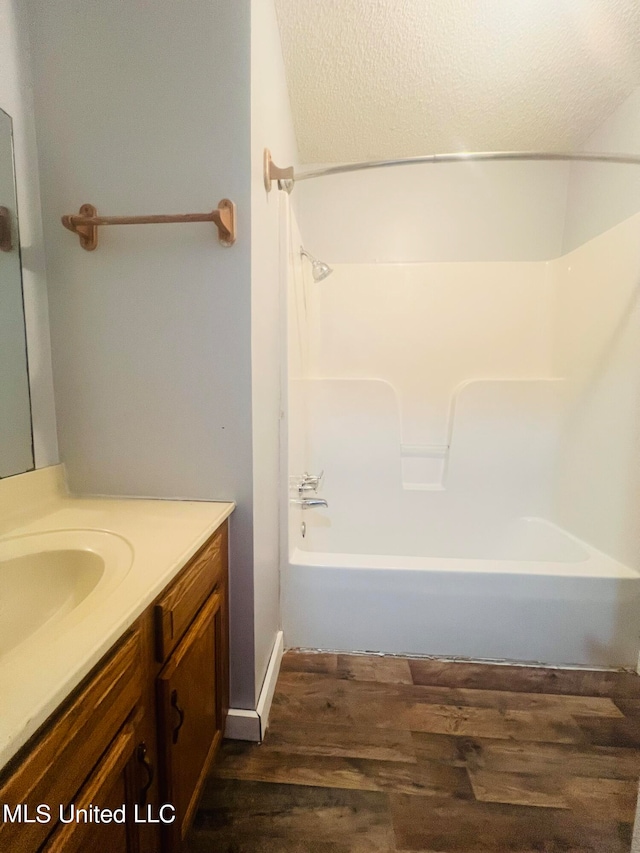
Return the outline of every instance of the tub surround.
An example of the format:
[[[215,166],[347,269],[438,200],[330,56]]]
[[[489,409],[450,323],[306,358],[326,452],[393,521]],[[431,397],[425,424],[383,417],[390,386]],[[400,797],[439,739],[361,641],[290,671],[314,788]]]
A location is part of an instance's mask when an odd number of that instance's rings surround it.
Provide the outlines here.
[[[320,496],[329,508],[303,512],[291,503],[282,589],[283,628],[287,646],[572,665],[636,668],[638,662],[640,470],[636,462],[640,422],[638,399],[640,214],[635,214],[565,255],[537,262],[484,260],[406,263],[383,263],[373,243],[365,258],[353,247],[344,255],[336,244],[323,250],[320,231],[303,227],[300,241],[331,263],[335,274],[317,286],[305,268],[290,264],[288,275],[288,465],[283,478],[325,470]],[[328,202],[337,198],[338,178],[308,183]],[[300,244],[292,226],[291,253]]]
[[[0,682],[3,686],[3,705],[0,720],[0,767],[5,765],[182,569],[188,561],[231,514],[235,506],[232,502],[173,501],[72,497],[66,489],[63,465],[48,468],[0,481],[0,543],[7,544],[12,537],[33,537],[53,531],[67,533],[70,548],[74,547],[77,532],[96,531],[109,533],[126,542],[131,554],[130,566],[116,584],[99,584],[76,608],[50,625],[44,624],[30,636],[0,656]]]

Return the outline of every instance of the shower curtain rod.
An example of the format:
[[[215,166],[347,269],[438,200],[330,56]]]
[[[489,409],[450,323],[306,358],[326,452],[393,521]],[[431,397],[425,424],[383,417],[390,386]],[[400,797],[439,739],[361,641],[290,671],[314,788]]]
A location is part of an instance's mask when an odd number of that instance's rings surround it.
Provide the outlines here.
[[[269,149],[264,150],[264,178],[265,188],[270,191],[273,180],[278,181],[279,188],[291,193],[295,182],[324,176],[402,165],[406,165],[485,161],[580,161],[640,165],[640,155],[579,152],[507,151],[499,152],[458,152],[393,159],[350,163],[295,173],[293,167],[281,168],[274,165]]]

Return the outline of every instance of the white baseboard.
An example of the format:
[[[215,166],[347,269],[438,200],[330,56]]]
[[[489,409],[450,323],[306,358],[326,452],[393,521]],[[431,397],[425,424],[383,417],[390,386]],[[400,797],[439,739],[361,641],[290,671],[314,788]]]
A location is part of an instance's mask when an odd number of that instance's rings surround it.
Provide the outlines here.
[[[224,736],[229,739],[233,739],[260,742],[261,736],[260,718],[255,710],[249,710],[230,708],[227,716]]]
[[[274,644],[257,705],[257,713],[260,719],[261,739],[264,737],[268,724],[269,715],[278,677],[284,649],[283,632],[279,630]]]
[[[270,710],[278,676],[284,648],[282,631],[277,633],[258,701],[256,710],[250,710],[230,708],[227,718],[225,730],[225,738],[261,742],[267,729]]]

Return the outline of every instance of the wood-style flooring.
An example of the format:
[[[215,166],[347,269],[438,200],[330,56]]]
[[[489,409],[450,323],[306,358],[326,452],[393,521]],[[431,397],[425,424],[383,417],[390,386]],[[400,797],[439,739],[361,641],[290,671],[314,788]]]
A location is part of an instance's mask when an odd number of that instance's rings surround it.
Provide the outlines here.
[[[208,782],[189,839],[189,853],[393,853],[398,850],[443,853],[629,853],[640,770],[640,678],[634,674],[401,659],[389,657],[288,652],[283,660],[266,737],[262,745],[226,741]]]

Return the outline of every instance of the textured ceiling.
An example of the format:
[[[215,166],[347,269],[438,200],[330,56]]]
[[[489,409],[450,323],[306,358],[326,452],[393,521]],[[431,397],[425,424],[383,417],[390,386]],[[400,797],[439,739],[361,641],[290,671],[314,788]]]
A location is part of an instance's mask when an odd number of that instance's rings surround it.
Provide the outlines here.
[[[576,148],[640,83],[640,0],[276,0],[292,109],[302,163],[337,162],[414,155],[457,150],[541,149],[558,150]]]

